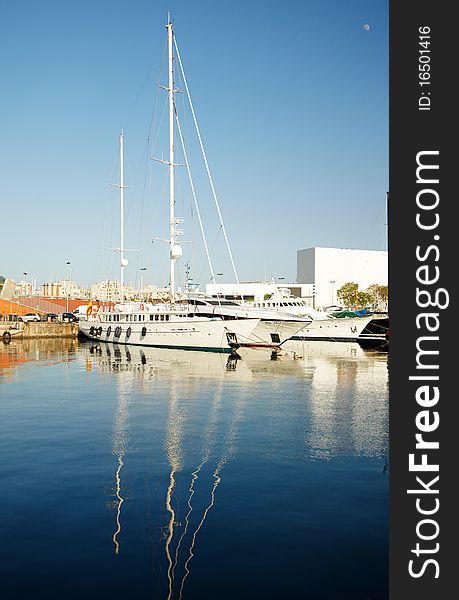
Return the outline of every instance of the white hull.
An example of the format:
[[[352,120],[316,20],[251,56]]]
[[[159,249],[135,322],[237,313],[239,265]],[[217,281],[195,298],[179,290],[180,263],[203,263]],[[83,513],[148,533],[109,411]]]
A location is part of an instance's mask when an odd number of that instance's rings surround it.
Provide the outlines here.
[[[249,319],[256,318],[260,320],[249,340],[242,340],[242,346],[275,348],[280,346],[310,323],[311,318],[302,318],[273,309],[261,309],[250,306],[242,306],[232,301],[219,301],[201,294],[193,294],[187,299],[193,305],[195,313],[205,316],[221,316],[225,319]]]
[[[280,321],[272,319],[274,320],[261,320],[251,335],[251,339],[246,342],[244,342],[240,345],[251,347],[277,347],[282,345],[294,335],[299,335],[299,333],[303,328],[305,324],[300,321],[290,321],[284,320]]]
[[[355,342],[368,323],[372,320],[372,316],[366,317],[350,317],[315,320],[305,327],[291,338],[294,341],[310,340],[331,341],[340,341]]]
[[[253,339],[241,345],[254,347],[281,346],[289,339],[298,340],[345,341],[356,341],[360,334],[373,316],[336,318],[317,311],[309,311],[313,314],[304,313],[305,307],[266,307],[260,308],[248,303],[237,307],[233,301],[222,300],[220,305],[215,299],[209,299],[204,296],[196,296],[195,301],[199,299],[203,305],[207,301],[206,306],[196,305],[196,311],[201,314],[212,314],[209,310],[213,310],[213,314],[233,315],[244,318],[251,317],[256,317],[261,319],[252,336]],[[288,312],[292,308],[302,309],[303,313],[302,317]],[[213,302],[213,306],[209,306],[209,302]]]
[[[226,378],[246,381],[250,381],[253,377],[252,372],[244,361],[239,358],[237,354],[226,354],[214,352],[204,352],[189,350],[185,352],[175,349],[135,346],[99,343],[90,346],[87,350],[87,361],[91,362],[92,366],[105,373],[115,372],[118,378],[124,378],[131,372],[138,379],[149,380],[164,376],[181,380],[185,377],[188,381],[192,379],[212,379],[217,380]],[[265,357],[265,363],[269,361]]]
[[[232,352],[226,333],[232,333],[236,335],[236,340],[238,344],[249,339],[259,321],[258,319],[252,319],[224,321],[220,319],[210,320],[193,319],[193,322],[184,321],[179,319],[161,322],[107,322],[97,318],[78,322],[80,332],[91,340],[124,344],[168,348],[226,352]]]

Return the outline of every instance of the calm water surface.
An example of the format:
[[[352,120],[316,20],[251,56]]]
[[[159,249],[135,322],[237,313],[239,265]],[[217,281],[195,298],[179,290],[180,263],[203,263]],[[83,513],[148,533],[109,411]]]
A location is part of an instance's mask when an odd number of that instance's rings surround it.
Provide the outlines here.
[[[89,344],[60,340],[0,343],[0,423],[1,477],[0,514],[2,598],[111,598],[125,595],[137,599],[262,599],[266,598],[377,599],[388,597],[388,485],[387,464],[388,418],[387,355],[365,351],[351,344],[317,342],[294,347],[299,358],[288,356],[273,362],[266,353],[253,352],[235,362],[220,354]]]

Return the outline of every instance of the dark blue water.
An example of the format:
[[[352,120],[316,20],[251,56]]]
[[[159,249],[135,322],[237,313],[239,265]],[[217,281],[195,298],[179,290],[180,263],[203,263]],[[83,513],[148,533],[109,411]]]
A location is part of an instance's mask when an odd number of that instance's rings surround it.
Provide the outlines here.
[[[89,345],[57,340],[0,344],[0,515],[2,598],[96,598],[221,599],[246,598],[378,599],[388,597],[388,480],[387,469],[388,407],[386,356],[367,352],[350,344],[318,343],[295,348],[302,358],[271,361],[269,355],[253,353],[236,362],[217,354]]]

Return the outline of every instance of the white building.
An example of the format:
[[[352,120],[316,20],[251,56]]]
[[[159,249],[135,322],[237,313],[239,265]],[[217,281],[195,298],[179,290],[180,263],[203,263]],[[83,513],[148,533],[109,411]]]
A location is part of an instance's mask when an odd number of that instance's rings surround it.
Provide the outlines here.
[[[353,282],[359,284],[359,289],[363,291],[373,284],[388,285],[388,255],[386,251],[363,250],[343,248],[333,248],[313,247],[297,251],[297,284],[312,284],[315,288],[315,307],[322,307],[330,306],[339,303],[336,291],[346,283]]]
[[[14,281],[8,278],[6,278],[0,275],[0,298],[10,300],[15,294],[15,289],[16,285]]]
[[[34,295],[34,289],[33,282],[29,282],[21,280],[18,284],[16,284],[15,292],[16,296],[30,296]]]
[[[90,297],[97,300],[101,302],[116,302],[120,301],[120,283],[115,280],[110,280],[106,280],[100,281],[91,285]],[[126,287],[123,292],[126,296]]]
[[[78,285],[75,281],[64,279],[65,280],[58,281],[46,282],[42,284],[42,292],[43,296],[47,297],[56,298],[75,298],[84,297],[84,292]]]

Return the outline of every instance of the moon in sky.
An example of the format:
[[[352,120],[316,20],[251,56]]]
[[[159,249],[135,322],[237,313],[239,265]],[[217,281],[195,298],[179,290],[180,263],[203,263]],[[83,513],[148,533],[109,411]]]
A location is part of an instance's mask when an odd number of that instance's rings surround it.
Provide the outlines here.
[[[365,31],[369,31],[371,28],[372,27],[368,24],[364,24],[363,27],[363,28]]]

